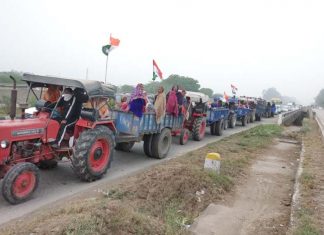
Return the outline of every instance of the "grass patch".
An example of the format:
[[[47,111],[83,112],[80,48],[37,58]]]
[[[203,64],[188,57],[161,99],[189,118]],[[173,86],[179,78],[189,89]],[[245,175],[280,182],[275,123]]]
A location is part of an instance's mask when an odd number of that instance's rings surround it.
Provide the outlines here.
[[[313,189],[315,188],[315,184],[314,177],[311,173],[307,172],[304,171],[301,176],[300,179],[301,185],[302,183],[303,187],[305,187],[306,191],[308,189]]]
[[[298,212],[299,225],[298,226],[294,233],[296,235],[318,235],[322,234],[320,232],[313,223],[312,220],[312,214],[309,210],[305,209],[300,209]]]
[[[194,218],[211,203],[222,199],[245,174],[251,159],[267,146],[272,144],[273,138],[280,135],[282,129],[276,125],[262,125],[224,139],[216,143],[212,143],[203,148],[198,149],[181,157],[167,161],[140,174],[128,178],[110,188],[106,187],[99,190],[94,200],[82,199],[72,204],[68,204],[50,214],[43,214],[34,218],[34,222],[28,219],[8,229],[0,229],[1,234],[12,234],[21,231],[32,234],[37,226],[39,233],[55,230],[58,234],[176,234],[186,234],[186,225],[193,223]],[[203,169],[206,153],[217,152],[222,156],[220,174]],[[57,224],[54,222],[61,218],[58,231]]]

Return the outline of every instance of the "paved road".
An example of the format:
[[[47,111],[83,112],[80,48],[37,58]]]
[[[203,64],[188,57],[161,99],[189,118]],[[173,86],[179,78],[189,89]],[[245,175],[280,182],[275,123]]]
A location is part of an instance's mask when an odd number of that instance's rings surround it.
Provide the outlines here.
[[[253,127],[260,124],[260,122],[256,122],[245,127],[239,126],[233,129],[229,129],[224,132],[222,137],[211,136],[207,131],[205,139],[199,142],[190,141],[184,146],[178,145],[179,139],[177,138],[173,138],[173,144],[167,158],[162,160],[147,158],[142,149],[142,143],[135,144],[131,152],[127,153],[117,151],[111,168],[102,180],[90,183],[81,182],[74,174],[71,168],[70,162],[60,162],[58,168],[51,170],[47,170],[41,171],[41,175],[40,184],[32,199],[22,204],[13,206],[9,204],[0,196],[0,224],[4,223],[32,212],[44,206],[49,205],[59,200],[83,191],[90,188],[95,187],[99,184],[106,183],[136,172],[166,160],[171,159],[190,151],[194,150],[214,141],[220,140],[220,139]],[[263,119],[261,123],[276,123],[276,118],[270,119]]]
[[[315,110],[317,118],[317,119],[319,122],[320,127],[323,135],[324,137],[324,111],[323,109],[321,110],[317,109]]]

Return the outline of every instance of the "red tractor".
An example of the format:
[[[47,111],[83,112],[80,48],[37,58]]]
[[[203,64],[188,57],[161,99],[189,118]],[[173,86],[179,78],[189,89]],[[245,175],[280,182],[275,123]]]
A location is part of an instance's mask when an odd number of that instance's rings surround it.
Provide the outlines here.
[[[187,91],[186,93],[187,107],[187,111],[186,118],[183,126],[191,131],[193,140],[198,141],[202,140],[203,139],[205,135],[206,125],[207,124],[206,119],[208,106],[207,105],[209,98],[208,96],[202,93],[196,92]]]
[[[16,119],[16,107],[17,93],[15,86],[12,92],[10,120],[0,120],[0,179],[3,179],[2,186],[2,194],[7,201],[12,204],[16,204],[29,199],[38,186],[39,180],[39,168],[44,168],[55,167],[58,161],[65,157],[70,159],[74,170],[77,176],[84,181],[93,181],[101,178],[106,172],[109,167],[113,157],[115,144],[115,137],[116,129],[113,120],[110,118],[100,119],[96,108],[84,110],[81,105],[93,98],[104,98],[106,100],[115,96],[115,87],[96,81],[86,81],[34,75],[28,74],[24,74],[23,79],[29,86],[29,91],[28,96],[32,94],[36,96],[37,100],[36,105],[37,111],[32,118],[25,118],[24,110],[27,106],[22,106],[22,116]],[[60,122],[55,119],[55,113],[57,113],[59,101],[53,104],[49,104],[39,99],[38,93],[50,85],[53,85],[71,88],[73,100],[72,104],[76,112],[74,114],[74,122],[65,127],[62,137],[62,141],[59,146],[51,144],[57,139],[58,133],[64,120]]]

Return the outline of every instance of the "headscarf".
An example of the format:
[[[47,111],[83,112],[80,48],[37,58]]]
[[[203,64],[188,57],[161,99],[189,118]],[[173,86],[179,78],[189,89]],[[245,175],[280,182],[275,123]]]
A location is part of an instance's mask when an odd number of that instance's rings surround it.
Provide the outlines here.
[[[143,84],[138,84],[134,89],[131,95],[130,102],[136,99],[145,99],[143,88]]]

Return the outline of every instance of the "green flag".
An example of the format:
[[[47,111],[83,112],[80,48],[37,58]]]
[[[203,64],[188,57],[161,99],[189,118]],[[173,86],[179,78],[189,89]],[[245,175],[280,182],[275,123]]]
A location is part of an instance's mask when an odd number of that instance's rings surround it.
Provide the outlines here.
[[[102,48],[102,52],[107,56],[110,50],[111,46],[111,45],[108,44],[108,45],[103,46]]]

